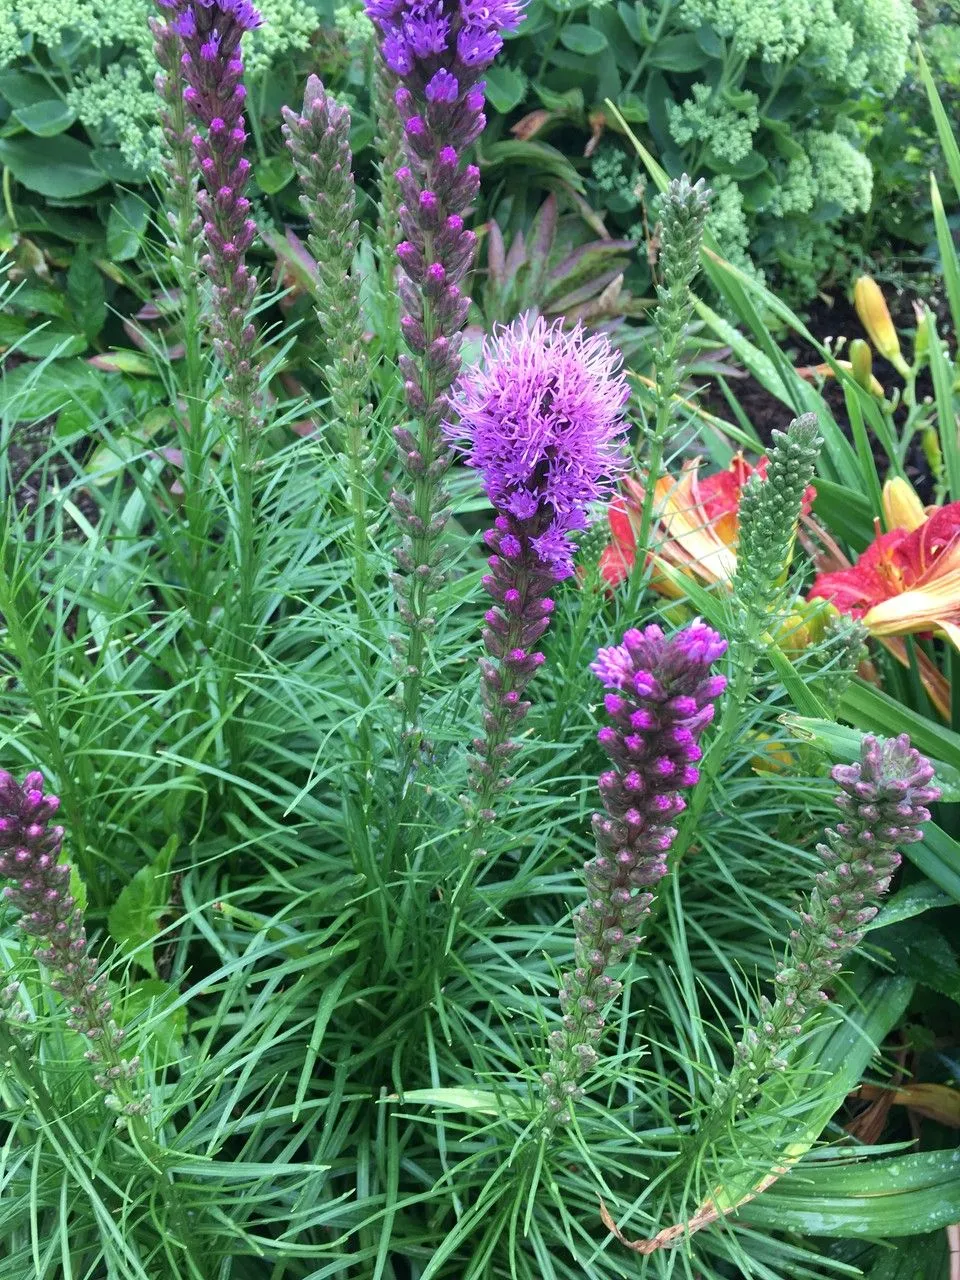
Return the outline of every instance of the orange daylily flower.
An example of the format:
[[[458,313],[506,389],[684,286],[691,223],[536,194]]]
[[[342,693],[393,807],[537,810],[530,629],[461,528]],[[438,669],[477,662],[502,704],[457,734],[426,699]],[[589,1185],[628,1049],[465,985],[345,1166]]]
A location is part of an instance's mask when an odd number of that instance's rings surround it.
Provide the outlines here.
[[[728,586],[735,576],[739,502],[743,487],[754,472],[763,477],[768,460],[762,456],[755,468],[738,453],[728,469],[700,478],[700,458],[686,462],[679,478],[665,476],[656,482],[655,494],[651,585],[662,594],[678,599],[683,593],[659,567],[669,566],[710,585],[720,583]],[[623,494],[612,501],[607,511],[613,540],[601,556],[601,571],[606,581],[614,587],[628,576],[637,558],[636,537],[644,496],[643,485],[628,477],[623,483]],[[811,486],[804,498],[805,511],[809,509],[815,494]]]
[[[924,510],[907,482],[896,479],[885,484],[883,495],[884,514],[891,529],[879,534],[852,566],[818,575],[808,598],[826,598],[841,612],[858,619],[902,661],[907,661],[899,636],[940,632],[960,651],[960,501]],[[942,710],[948,705],[942,677],[925,662],[920,665],[924,682],[936,705]]]

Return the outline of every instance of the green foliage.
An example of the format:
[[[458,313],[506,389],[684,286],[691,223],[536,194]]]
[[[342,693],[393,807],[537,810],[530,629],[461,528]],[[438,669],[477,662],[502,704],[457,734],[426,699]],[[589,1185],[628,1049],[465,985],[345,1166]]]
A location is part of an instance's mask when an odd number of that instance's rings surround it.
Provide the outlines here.
[[[719,196],[710,224],[727,255],[743,267],[751,262],[806,300],[835,249],[835,227],[870,208],[873,174],[856,121],[863,111],[880,110],[904,79],[908,51],[918,24],[908,0],[826,0],[825,4],[806,0],[660,0],[654,5],[535,4],[527,23],[508,47],[511,64],[530,78],[523,102],[495,109],[546,109],[540,133],[576,126],[596,129],[607,99],[614,103],[671,175],[703,176]],[[630,237],[638,235],[636,176],[625,171],[619,142],[595,144],[591,144],[592,193]]]
[[[790,1063],[733,1118],[713,1106],[743,1029],[763,1015],[761,992],[819,866],[812,844],[832,814],[827,768],[851,749],[829,716],[836,700],[851,731],[907,732],[946,769],[960,770],[960,736],[932,715],[917,673],[872,648],[890,694],[849,676],[861,639],[852,627],[790,660],[769,625],[797,608],[810,574],[802,549],[784,575],[804,482],[815,449],[813,428],[796,427],[748,503],[743,576],[734,593],[689,582],[668,602],[651,592],[643,557],[625,590],[607,593],[597,575],[597,541],[581,551],[582,576],[561,585],[510,802],[483,835],[491,856],[474,860],[464,806],[469,741],[482,711],[476,667],[482,623],[480,527],[489,515],[475,475],[452,472],[449,546],[423,661],[422,741],[405,745],[389,639],[397,624],[387,503],[397,468],[389,430],[402,421],[386,195],[377,258],[342,172],[337,206],[314,232],[341,237],[323,260],[323,335],[314,333],[315,266],[297,239],[270,232],[285,287],[260,301],[286,322],[263,349],[255,466],[235,467],[222,372],[203,335],[204,292],[189,247],[175,242],[144,293],[137,352],[109,349],[116,270],[100,256],[97,224],[81,249],[38,264],[4,300],[5,340],[30,358],[7,366],[0,384],[0,760],[20,775],[37,764],[60,795],[67,853],[86,892],[87,925],[151,1102],[143,1122],[118,1128],[92,1085],[80,1044],[5,909],[0,924],[0,1095],[3,1270],[12,1277],[269,1280],[619,1280],[633,1274],[748,1280],[859,1274],[903,1280],[916,1257],[940,1280],[957,1182],[948,1133],[924,1127],[934,1151],[891,1153],[910,1131],[894,1117],[878,1150],[846,1131],[845,1099],[865,1078],[888,1079],[887,1036],[948,1081],[956,1038],[939,1002],[954,997],[960,849],[949,803],[909,851],[903,887],[824,1011],[805,1021]],[[732,638],[731,682],[641,955],[618,976],[625,986],[574,1126],[546,1139],[533,1132],[558,970],[568,965],[599,770],[592,656],[640,618],[672,629],[698,612]],[[743,334],[691,294],[706,199],[702,188],[677,181],[667,193],[657,376],[631,403],[645,470],[659,476],[663,451],[700,444],[728,462],[735,444],[756,445],[749,422],[699,416],[673,394],[694,313],[796,414],[814,412],[823,439],[816,512],[852,552],[869,542],[880,480],[863,438],[872,427],[899,474],[906,432],[939,431],[943,494],[958,498],[954,348],[933,335],[922,360],[937,370],[935,398],[879,403],[839,367],[854,443],[816,385],[801,379],[761,318],[761,309],[804,331],[799,320],[754,277],[707,253],[706,268]],[[560,181],[574,172],[560,151],[485,143],[485,178],[498,182],[531,155]],[[703,41],[684,29],[657,45],[657,75],[698,75]],[[527,248],[519,289],[543,298],[550,275],[548,208]],[[609,5],[573,12],[559,46],[575,59],[620,11]],[[143,241],[144,208],[133,191],[113,216],[112,238],[125,255]],[[635,1261],[598,1215],[598,1197],[629,1240],[673,1228],[672,1247]],[[361,468],[340,450],[353,408],[370,404]],[[336,327],[334,258],[355,246],[343,330]],[[579,258],[556,277],[572,292],[595,285],[593,244]],[[939,994],[922,985],[917,939],[940,958]],[[312,371],[350,356],[350,397]],[[940,643],[919,637],[915,652],[947,665]],[[920,1230],[915,1253],[889,1246],[887,1237]],[[721,173],[716,185],[741,197],[748,181]],[[739,626],[748,602],[764,644]],[[496,303],[513,305],[504,261]],[[292,178],[276,195],[293,208],[300,190]],[[189,237],[190,199],[171,233]],[[361,591],[355,570],[361,550],[370,572]],[[29,144],[81,140],[65,130]]]

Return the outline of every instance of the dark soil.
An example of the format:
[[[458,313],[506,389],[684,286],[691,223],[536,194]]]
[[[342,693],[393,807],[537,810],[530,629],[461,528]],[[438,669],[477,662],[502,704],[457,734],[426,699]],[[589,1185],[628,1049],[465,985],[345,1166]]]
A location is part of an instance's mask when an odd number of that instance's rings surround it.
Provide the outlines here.
[[[845,337],[848,343],[855,337],[867,337],[848,295],[839,292],[831,296],[819,296],[810,307],[805,322],[810,333],[821,342],[835,347],[837,338]],[[731,381],[730,388],[763,442],[769,443],[773,429],[784,429],[789,421],[789,409],[749,374]],[[916,322],[910,293],[885,288],[884,292],[905,353],[909,357]],[[916,440],[908,455],[905,469],[924,501],[931,500],[932,481],[929,466]],[[802,338],[791,332],[779,338],[784,350],[794,367],[814,366],[822,362],[821,354]],[[834,380],[826,379],[820,391],[846,435],[850,435],[843,390]],[[699,398],[700,406],[719,416],[729,418],[729,407],[719,385],[707,384]],[[903,382],[894,368],[874,352],[873,372],[889,393]],[[924,300],[937,317],[939,333],[950,332],[949,311],[944,299],[937,297]],[[929,373],[925,370],[917,380],[917,396],[920,401],[934,393]],[[889,464],[881,448],[875,443],[875,458],[882,479]],[[901,419],[905,411],[895,413],[895,421]]]

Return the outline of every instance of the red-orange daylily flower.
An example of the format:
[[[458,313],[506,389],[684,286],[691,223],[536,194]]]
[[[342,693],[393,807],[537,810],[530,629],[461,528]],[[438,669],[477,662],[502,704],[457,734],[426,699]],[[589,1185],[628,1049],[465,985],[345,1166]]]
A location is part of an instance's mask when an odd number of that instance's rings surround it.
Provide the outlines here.
[[[735,575],[739,503],[743,486],[754,472],[764,477],[768,460],[764,455],[754,467],[738,454],[728,469],[700,478],[700,458],[686,463],[679,478],[664,476],[657,482],[655,490],[651,586],[667,596],[680,597],[683,593],[661,568],[668,565],[709,585],[720,583],[729,585]],[[623,494],[612,501],[607,511],[613,539],[601,557],[601,571],[606,581],[614,587],[628,576],[637,558],[636,540],[644,496],[643,485],[628,477],[623,483]],[[808,510],[815,494],[811,488],[805,496],[804,507]]]
[[[861,620],[873,635],[884,637],[936,631],[944,634],[960,650],[960,501],[932,510],[913,528],[897,527],[877,536],[852,567],[818,575],[809,596],[829,599],[839,611]]]

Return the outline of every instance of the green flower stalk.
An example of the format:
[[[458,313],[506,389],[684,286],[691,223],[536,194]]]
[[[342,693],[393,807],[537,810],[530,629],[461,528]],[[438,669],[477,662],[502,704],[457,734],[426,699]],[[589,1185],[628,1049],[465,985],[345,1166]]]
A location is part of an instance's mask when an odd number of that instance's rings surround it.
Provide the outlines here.
[[[696,830],[711,791],[709,784],[727,760],[735,737],[740,729],[759,660],[773,639],[789,564],[804,503],[811,499],[810,487],[821,442],[813,414],[793,420],[785,432],[774,431],[764,476],[754,473],[742,490],[739,507],[739,542],[732,600],[737,622],[731,639],[733,676],[723,715],[703,769],[705,784],[698,789],[684,819],[676,857],[678,862],[695,836]]]
[[[801,505],[812,480],[822,443],[815,415],[806,414],[792,422],[786,433],[774,431],[765,478],[754,474],[743,489],[739,509],[739,534],[734,595],[743,615],[743,627],[755,644],[769,627],[771,614],[782,594],[788,566],[792,557]]]
[[[316,76],[308,78],[301,116],[285,106],[283,134],[302,185],[301,201],[310,222],[309,246],[317,263],[317,317],[331,356],[325,370],[334,414],[344,433],[353,525],[355,593],[360,613],[365,614],[370,584],[368,519],[366,499],[369,418],[369,362],[364,344],[360,304],[360,283],[352,265],[360,231],[355,215],[355,192],[349,136],[351,122],[349,110],[336,102]]]
[[[845,958],[863,939],[863,928],[875,915],[901,860],[900,848],[921,839],[921,826],[931,818],[926,806],[940,798],[932,767],[904,735],[882,742],[870,735],[863,738],[859,763],[835,766],[831,776],[840,789],[835,799],[843,820],[827,830],[817,850],[823,864],[810,897],[800,911],[784,960],[777,966],[775,1000],[760,999],[761,1023],[745,1031],[736,1051],[736,1066],[714,1099],[713,1107],[725,1110],[734,1099],[740,1107],[756,1093],[763,1075],[787,1063],[779,1055],[802,1030],[813,1010],[829,1000],[829,993]]]
[[[675,412],[674,398],[680,382],[681,363],[694,303],[690,287],[699,269],[700,250],[711,194],[701,179],[692,185],[685,174],[671,181],[661,199],[660,212],[660,281],[656,287],[658,304],[653,317],[658,336],[654,360],[656,383],[656,419],[649,441],[644,499],[641,511],[637,544],[642,549],[648,545],[654,509],[656,483],[660,476],[665,445]]]
[[[402,154],[404,134],[402,118],[396,109],[394,98],[396,81],[378,52],[375,62],[373,90],[376,117],[378,126],[374,141],[378,157],[377,166],[379,199],[377,233],[378,255],[384,286],[394,319],[395,328],[397,311],[396,286],[397,268],[396,250],[400,237],[400,209],[402,197],[395,173],[397,157]]]

